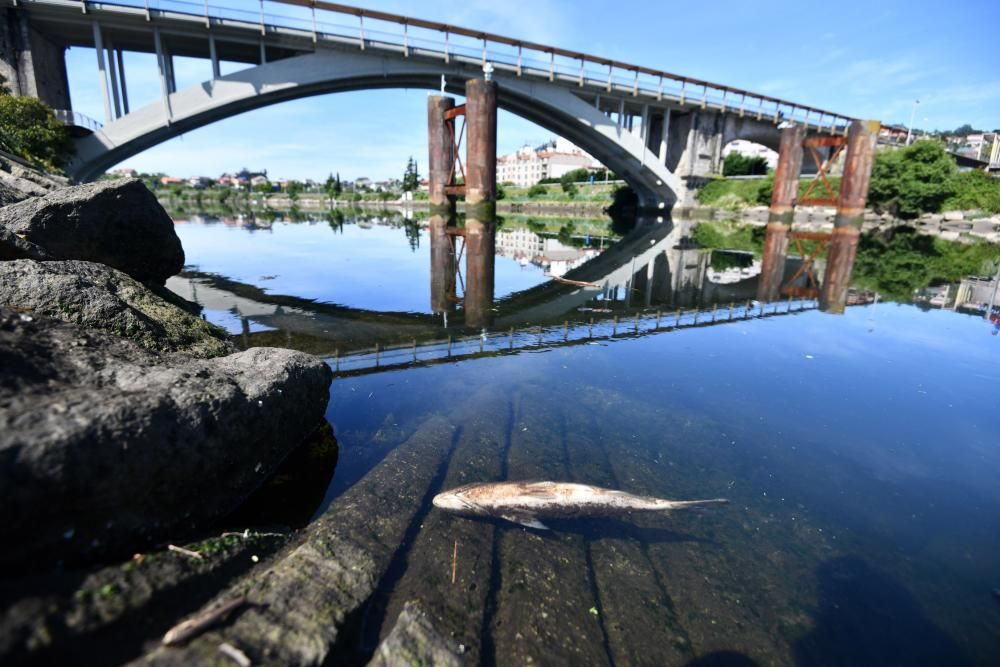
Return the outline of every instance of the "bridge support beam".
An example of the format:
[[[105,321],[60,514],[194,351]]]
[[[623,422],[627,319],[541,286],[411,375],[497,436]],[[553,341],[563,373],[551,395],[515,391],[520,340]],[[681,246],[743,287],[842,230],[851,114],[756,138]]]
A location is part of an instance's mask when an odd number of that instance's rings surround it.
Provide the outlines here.
[[[466,82],[466,119],[467,129],[465,250],[466,254],[466,280],[464,304],[466,326],[478,328],[490,327],[493,320],[494,265],[495,257],[497,103],[497,83],[491,80],[473,79]]]
[[[68,81],[64,58],[65,48],[55,44],[42,34],[30,26],[26,15],[18,8],[0,9],[0,75],[6,79],[6,85],[14,96],[30,96],[40,99],[55,109],[71,110]]]
[[[112,119],[112,106],[109,93],[108,80],[105,64],[104,49],[100,25],[95,20],[92,25],[98,69],[100,78],[100,85],[104,108],[105,122],[110,123]]]
[[[446,187],[450,181],[455,162],[455,145],[444,114],[455,107],[455,98],[430,94],[428,98],[428,139],[429,155],[428,164],[429,198],[432,213],[447,216],[454,214],[455,198],[447,194]]]
[[[849,284],[860,236],[878,134],[880,126],[879,122],[855,120],[851,123],[848,134],[847,152],[824,278],[820,293],[820,309],[826,312],[843,313],[846,303]]]
[[[496,183],[497,107],[497,82],[477,79],[467,81],[466,88],[467,158],[466,163],[466,202],[470,212],[475,207],[478,218],[491,220],[495,217]]]
[[[792,223],[803,154],[803,141],[806,130],[800,125],[792,125],[782,130],[780,142],[778,163],[775,171],[774,182],[757,296],[759,301],[768,302],[778,298],[783,279],[789,241],[788,234]]]

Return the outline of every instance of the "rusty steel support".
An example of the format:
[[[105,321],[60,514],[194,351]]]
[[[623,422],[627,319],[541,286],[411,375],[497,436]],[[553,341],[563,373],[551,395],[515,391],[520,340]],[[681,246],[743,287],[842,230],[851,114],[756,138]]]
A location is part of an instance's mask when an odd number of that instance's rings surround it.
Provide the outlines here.
[[[449,184],[455,160],[455,146],[445,114],[455,106],[454,98],[432,94],[428,99],[428,136],[429,158],[428,162],[429,198],[432,213],[446,217],[454,212],[455,197],[448,194],[445,189]]]
[[[457,300],[456,293],[456,274],[457,264],[453,237],[449,232],[449,218],[437,214],[430,216],[429,223],[431,270],[431,309],[434,314],[454,312]]]
[[[465,176],[466,220],[465,226],[466,280],[464,300],[465,322],[467,327],[483,328],[492,325],[494,283],[496,195],[497,86],[495,81],[476,79],[466,82],[466,105],[467,151]]]
[[[793,219],[795,202],[803,153],[802,147],[805,130],[801,125],[793,125],[783,129],[781,133],[778,162],[776,167],[762,262],[757,295],[758,301],[767,302],[778,298],[784,274],[789,240],[788,235]]]
[[[495,216],[496,188],[497,99],[497,82],[474,78],[466,83],[466,122],[467,126],[466,195],[467,215],[482,220],[492,220]]]
[[[476,328],[485,328],[491,326],[493,321],[494,266],[495,258],[495,237],[496,227],[493,221],[488,222],[467,217],[465,227],[465,245],[466,263],[464,304],[465,326]]]
[[[848,289],[863,220],[880,122],[855,120],[851,123],[848,134],[847,153],[827,260],[827,264],[820,295],[820,311],[842,313],[846,305]]]

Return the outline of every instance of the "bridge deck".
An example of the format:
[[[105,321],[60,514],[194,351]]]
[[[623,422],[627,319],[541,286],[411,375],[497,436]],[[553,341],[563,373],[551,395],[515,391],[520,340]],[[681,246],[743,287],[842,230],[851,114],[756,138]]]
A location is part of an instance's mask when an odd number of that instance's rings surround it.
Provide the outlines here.
[[[15,4],[26,9],[33,23],[47,35],[73,46],[95,46],[92,23],[97,20],[117,48],[153,53],[152,28],[169,37],[172,54],[209,59],[208,35],[213,35],[218,59],[259,64],[262,46],[269,61],[324,47],[344,47],[388,52],[399,57],[428,57],[448,63],[452,61],[489,62],[522,76],[539,77],[589,90],[765,118],[794,120],[818,129],[833,131],[843,130],[853,117],[734,87],[574,51],[422,19],[312,0],[268,0],[263,11],[249,11],[179,0],[123,0],[96,2],[73,0],[21,0]],[[0,5],[13,6],[14,0],[0,0]]]

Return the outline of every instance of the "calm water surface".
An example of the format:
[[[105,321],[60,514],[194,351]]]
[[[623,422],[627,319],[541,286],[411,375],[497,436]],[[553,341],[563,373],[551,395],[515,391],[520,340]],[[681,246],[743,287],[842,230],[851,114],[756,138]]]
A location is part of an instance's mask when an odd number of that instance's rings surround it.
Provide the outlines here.
[[[507,354],[336,377],[327,414],[342,448],[327,505],[372,473],[393,450],[411,447],[430,426],[445,421],[456,435],[426,455],[435,472],[429,492],[474,480],[541,479],[582,482],[670,498],[728,497],[732,504],[703,512],[555,522],[550,533],[454,517],[424,506],[364,619],[358,650],[371,650],[409,598],[446,608],[460,594],[467,618],[453,622],[454,639],[471,659],[496,664],[996,664],[1000,658],[1000,604],[991,593],[1000,586],[1000,341],[980,319],[951,312],[890,303],[851,307],[842,316],[806,311],[671,330],[524,347]],[[429,313],[428,254],[425,241],[414,251],[403,229],[290,225],[263,232],[221,226],[177,225],[191,266],[268,292],[371,310]],[[500,257],[496,264],[496,296],[512,294],[546,281],[543,268]],[[207,316],[238,323],[245,313],[220,310]],[[451,584],[453,544],[457,542],[457,582]],[[679,295],[659,293],[664,308]]]

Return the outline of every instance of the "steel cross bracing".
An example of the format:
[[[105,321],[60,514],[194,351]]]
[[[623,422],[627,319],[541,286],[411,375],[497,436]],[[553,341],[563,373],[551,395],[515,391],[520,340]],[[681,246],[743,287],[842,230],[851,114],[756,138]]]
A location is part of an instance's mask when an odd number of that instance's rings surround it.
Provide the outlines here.
[[[833,133],[844,130],[853,117],[770,96],[651,68],[561,48],[427,20],[316,0],[272,0],[246,3],[247,9],[218,6],[211,3],[179,0],[120,0],[96,2],[85,0],[0,0],[0,5],[56,9],[75,9],[81,18],[115,19],[115,15],[138,11],[151,26],[169,18],[174,32],[186,17],[192,29],[206,30],[245,27],[265,42],[297,47],[296,38],[303,43],[351,45],[362,50],[388,51],[405,58],[414,56],[437,58],[443,62],[492,63],[495,68],[508,70],[520,77],[534,77],[576,86],[585,91],[704,109],[762,119],[799,122],[809,128]]]

